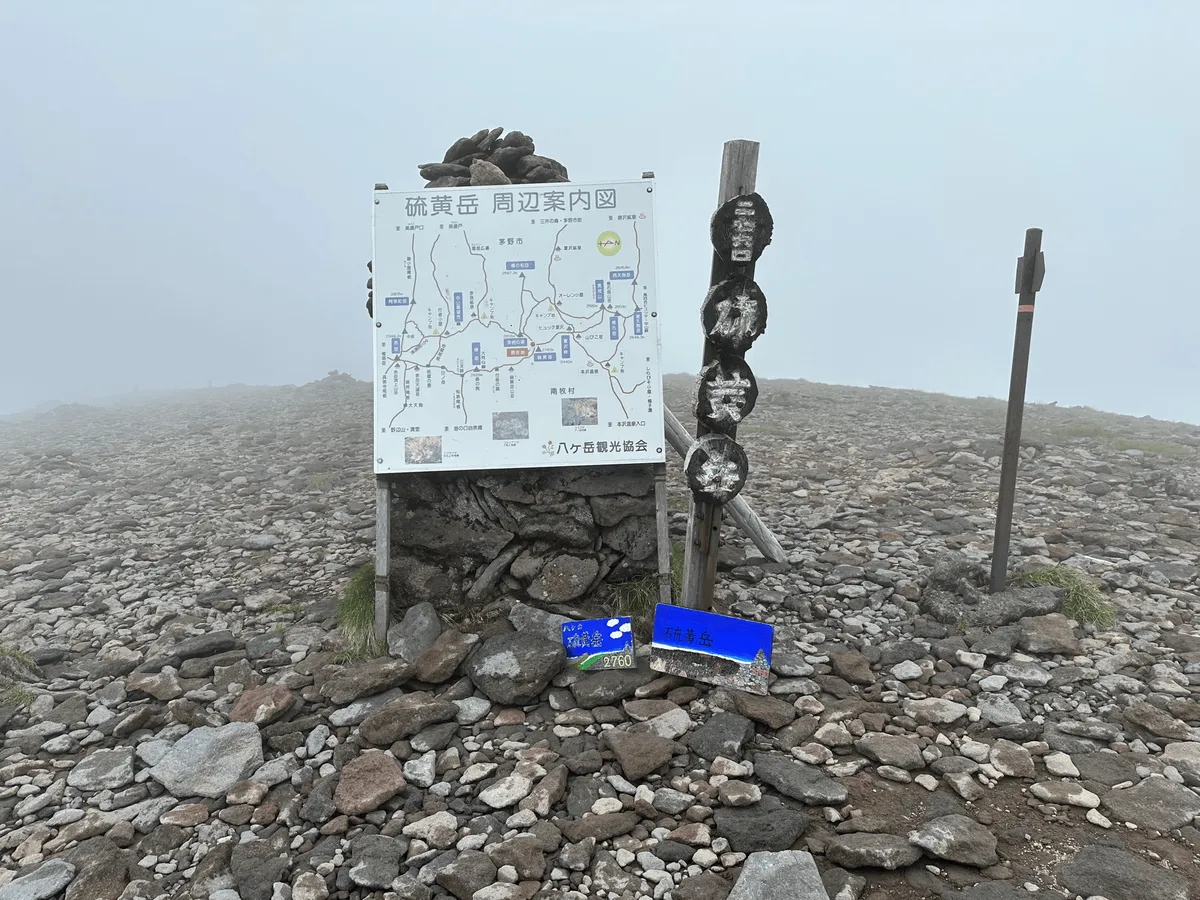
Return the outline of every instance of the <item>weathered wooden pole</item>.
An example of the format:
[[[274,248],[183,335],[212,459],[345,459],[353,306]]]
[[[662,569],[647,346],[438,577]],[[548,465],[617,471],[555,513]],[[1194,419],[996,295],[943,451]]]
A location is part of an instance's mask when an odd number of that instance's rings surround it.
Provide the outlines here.
[[[711,609],[716,573],[722,509],[720,505],[699,501],[693,496],[691,500],[680,604],[688,607],[705,610]],[[753,193],[755,189],[760,144],[754,141],[735,140],[724,143],[718,201],[718,208],[736,197]],[[711,269],[710,286],[715,286],[735,272],[733,265],[714,250]],[[710,341],[705,340],[702,370],[717,360],[718,350]],[[697,423],[697,439],[711,432],[702,417]],[[754,264],[741,267],[746,278],[753,279]],[[735,427],[728,436],[735,437]]]
[[[391,493],[389,480],[384,476],[376,476],[376,556],[374,582],[374,628],[377,641],[386,648],[390,611],[390,555]]]
[[[1044,255],[1041,251],[1042,229],[1030,228],[1026,232],[1023,256],[1018,259],[1016,278],[1016,292],[1019,298],[998,501],[989,592],[995,593],[1004,590],[1006,581],[1023,416],[1036,294],[1040,289],[1045,270]]]

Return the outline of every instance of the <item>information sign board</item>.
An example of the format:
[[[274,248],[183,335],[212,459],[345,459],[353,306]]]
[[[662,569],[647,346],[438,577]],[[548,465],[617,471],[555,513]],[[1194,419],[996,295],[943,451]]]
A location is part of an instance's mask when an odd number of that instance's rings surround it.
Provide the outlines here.
[[[664,462],[665,457],[660,358],[660,324],[655,282],[654,181],[647,179],[621,183],[510,185],[405,192],[381,190],[374,193],[373,318],[375,473],[393,473]]]

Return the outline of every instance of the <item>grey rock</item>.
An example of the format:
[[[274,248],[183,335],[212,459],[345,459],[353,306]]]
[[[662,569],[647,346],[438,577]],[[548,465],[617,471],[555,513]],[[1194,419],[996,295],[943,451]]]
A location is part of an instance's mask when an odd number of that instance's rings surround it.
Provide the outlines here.
[[[879,764],[895,766],[908,770],[924,768],[925,764],[919,744],[911,738],[879,732],[873,732],[865,735],[855,741],[855,747],[860,753]]]
[[[709,872],[702,873],[685,878],[672,893],[673,900],[725,900],[732,888],[732,884],[719,875]]]
[[[1021,632],[1020,647],[1029,653],[1042,654],[1057,654],[1073,656],[1081,652],[1080,644],[1067,618],[1060,613],[1024,618],[1020,622]]]
[[[592,815],[578,820],[560,821],[556,823],[568,841],[576,843],[593,836],[597,841],[603,841],[632,832],[639,822],[639,815],[635,812],[621,812]]]
[[[687,743],[691,750],[704,760],[712,761],[720,757],[741,761],[745,747],[754,736],[754,724],[742,715],[721,712],[714,715],[705,723],[694,730],[687,738]]]
[[[223,797],[234,783],[247,777],[263,763],[262,741],[258,727],[251,723],[232,723],[219,727],[206,726],[192,730],[177,741],[163,758],[149,770],[151,776],[173,795],[182,798],[197,796],[212,798]]]
[[[84,792],[90,792],[102,790],[118,790],[134,781],[133,748],[120,748],[95,750],[78,762],[68,775],[67,782],[69,786]]]
[[[430,726],[455,720],[459,708],[449,701],[426,692],[413,692],[405,694],[377,709],[364,719],[360,727],[360,734],[367,741],[378,746],[386,746],[419,733]]]
[[[1005,659],[1011,656],[1020,640],[1021,632],[1020,625],[1008,625],[1001,627],[995,628],[971,644],[971,651]]]
[[[535,600],[553,604],[570,602],[582,596],[588,589],[599,572],[599,562],[593,557],[580,557],[564,554],[554,558],[545,565],[528,589],[529,596]]]
[[[497,867],[486,854],[479,851],[467,850],[461,853],[447,866],[437,874],[436,882],[460,900],[471,900],[475,892],[494,883],[496,879]]]
[[[250,536],[244,539],[241,546],[245,549],[256,551],[271,549],[280,543],[280,537],[268,533]]]
[[[926,698],[917,700],[907,699],[902,704],[904,712],[920,724],[946,725],[957,721],[967,714],[967,707],[960,703],[939,698]]]
[[[402,685],[412,677],[414,669],[412,662],[401,659],[382,658],[367,661],[351,666],[331,678],[322,685],[321,692],[334,706],[343,706],[361,698],[374,696]]]
[[[959,596],[945,592],[933,591],[927,592],[925,602],[929,614],[938,621],[947,624],[965,623],[970,626],[992,626],[1013,624],[1026,617],[1048,614],[1060,610],[1062,601],[1062,591],[1047,585],[1029,588],[1011,587],[1004,591],[988,596],[986,602],[972,605],[965,602]]]
[[[659,676],[643,662],[636,669],[610,670],[588,675],[572,683],[570,689],[577,704],[584,709],[593,709],[600,706],[614,705],[633,696],[637,688],[649,683]]]
[[[76,871],[74,866],[64,860],[51,860],[43,863],[31,872],[18,878],[4,887],[0,887],[0,900],[49,900],[63,891],[75,877]]]
[[[421,602],[407,609],[402,619],[390,627],[387,634],[388,651],[390,656],[414,663],[418,657],[436,641],[442,630],[442,626],[435,607],[431,602]]]
[[[1183,741],[1200,737],[1200,730],[1193,729],[1184,722],[1175,718],[1168,713],[1144,701],[1136,700],[1128,705],[1123,713],[1127,721],[1153,736],[1174,741]]]
[[[1102,797],[1102,804],[1112,817],[1123,822],[1131,822],[1141,828],[1153,828],[1160,831],[1168,831],[1190,823],[1195,816],[1200,815],[1200,795],[1191,789],[1162,777],[1150,777],[1131,788],[1110,791]]]
[[[377,834],[364,834],[354,839],[352,846],[352,865],[349,872],[350,880],[357,886],[372,889],[387,889],[399,875],[401,858],[406,849],[405,843],[393,837]]]
[[[272,841],[257,840],[237,844],[233,849],[230,860],[230,868],[238,893],[243,900],[272,900],[276,881],[285,881],[290,865],[289,860],[281,854]]]
[[[597,851],[595,855],[592,870],[592,886],[595,891],[607,891],[609,896],[621,896],[633,891],[639,882],[637,877],[623,871],[611,854],[606,851]],[[542,895],[538,894],[538,900],[542,900]]]
[[[495,703],[522,704],[534,701],[565,664],[565,651],[561,641],[556,643],[534,634],[511,633],[492,636],[484,641],[467,661],[466,670],[472,682]]]
[[[1100,804],[1099,797],[1076,782],[1055,781],[1032,784],[1029,792],[1035,797],[1043,802],[1061,805],[1069,805],[1087,809],[1096,809]]]
[[[1162,762],[1168,765],[1173,765],[1184,776],[1190,775],[1200,780],[1200,743],[1190,742],[1175,742],[1167,745],[1161,757]]]
[[[825,854],[829,861],[848,868],[876,867],[891,870],[912,865],[921,857],[921,850],[902,837],[890,834],[850,833],[833,837],[827,842]]]
[[[422,883],[412,874],[406,873],[392,882],[391,890],[396,896],[398,900],[432,900],[433,894],[432,889]]]
[[[1187,884],[1178,874],[1150,863],[1136,855],[1119,848],[1094,844],[1082,848],[1069,856],[1056,872],[1057,880],[1074,894],[1085,896],[1100,896],[1111,900],[1190,900],[1191,893]]]
[[[559,864],[572,871],[581,872],[586,870],[591,863],[596,844],[595,838],[588,837],[577,843],[569,843],[562,848],[559,857]]]
[[[997,839],[986,827],[966,816],[955,814],[932,819],[908,834],[908,840],[917,847],[938,858],[982,868],[993,865],[999,860],[996,851]]]
[[[469,176],[471,171],[467,166],[456,165],[451,163],[434,163],[419,166],[419,176],[429,181],[444,177],[460,177]]]
[[[182,661],[187,659],[207,657],[233,650],[236,646],[236,640],[232,632],[226,630],[212,632],[184,639],[170,649],[170,655],[176,657]]]
[[[993,669],[994,674],[1001,675],[1014,682],[1035,687],[1045,686],[1052,679],[1050,673],[1035,663],[1022,661],[1010,660],[996,665]]]
[[[516,602],[509,612],[509,619],[516,631],[524,633],[534,634],[551,641],[562,641],[562,625],[571,621],[569,617],[549,612],[527,604]]]
[[[740,876],[728,896],[728,900],[830,900],[811,854],[803,851],[754,852],[746,859]]]
[[[1008,777],[1031,778],[1036,774],[1033,759],[1028,750],[1019,745],[1007,740],[998,740],[993,744],[990,754],[990,762],[999,771]]]
[[[830,654],[829,661],[835,674],[839,677],[852,684],[870,685],[874,683],[875,679],[868,660],[858,651],[851,650],[838,653]]]
[[[137,858],[132,851],[120,849],[113,840],[105,836],[96,836],[84,841],[68,852],[66,858],[78,873],[66,892],[66,900],[114,900],[121,896],[131,879],[145,879],[151,876],[137,865]]]
[[[634,782],[638,781],[668,764],[674,754],[675,743],[653,734],[621,732],[614,729],[604,732],[604,740],[616,756],[626,778]]]
[[[976,698],[976,704],[980,712],[982,721],[992,725],[1001,726],[1017,725],[1025,722],[1025,718],[1018,707],[1006,696],[1001,694],[983,693]]]
[[[794,761],[781,755],[758,753],[754,759],[756,777],[784,795],[811,805],[840,805],[847,800],[848,792],[845,786],[824,774],[818,767]]]

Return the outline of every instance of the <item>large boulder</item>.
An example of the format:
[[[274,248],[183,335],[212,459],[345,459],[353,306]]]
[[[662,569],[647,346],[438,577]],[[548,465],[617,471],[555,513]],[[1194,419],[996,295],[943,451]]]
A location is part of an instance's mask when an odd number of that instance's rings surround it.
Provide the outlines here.
[[[468,660],[466,670],[471,682],[494,702],[505,704],[522,704],[533,702],[565,665],[565,651],[561,641],[557,643],[535,634],[509,633],[494,636],[486,640]]]
[[[150,769],[150,775],[177,798],[200,796],[214,799],[223,797],[233,784],[247,777],[263,763],[262,739],[258,726],[251,723],[232,723],[219,727],[206,726],[195,729],[179,739],[159,762]]]

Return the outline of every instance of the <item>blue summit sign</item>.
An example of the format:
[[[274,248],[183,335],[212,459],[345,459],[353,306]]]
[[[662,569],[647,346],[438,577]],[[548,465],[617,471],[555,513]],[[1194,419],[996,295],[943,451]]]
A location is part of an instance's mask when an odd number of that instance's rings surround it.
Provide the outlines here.
[[[762,695],[767,695],[774,630],[770,625],[672,605],[659,604],[656,609],[650,660],[650,667],[657,671]]]
[[[627,617],[566,622],[562,626],[562,638],[568,662],[580,670],[631,668],[636,667],[631,619]]]

